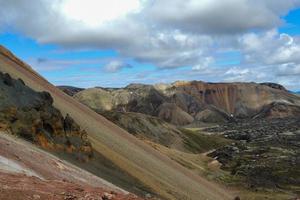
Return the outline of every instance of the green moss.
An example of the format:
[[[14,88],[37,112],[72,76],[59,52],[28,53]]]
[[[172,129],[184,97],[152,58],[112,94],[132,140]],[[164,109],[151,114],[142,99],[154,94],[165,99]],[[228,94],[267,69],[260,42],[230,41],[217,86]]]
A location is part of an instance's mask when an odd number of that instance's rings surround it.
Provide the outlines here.
[[[225,138],[219,135],[214,135],[216,134],[210,135],[204,134],[199,131],[194,131],[185,129],[181,129],[181,131],[184,135],[185,136],[184,140],[184,144],[186,148],[190,151],[194,153],[201,153],[209,151],[218,148],[222,147],[232,142],[232,141]]]

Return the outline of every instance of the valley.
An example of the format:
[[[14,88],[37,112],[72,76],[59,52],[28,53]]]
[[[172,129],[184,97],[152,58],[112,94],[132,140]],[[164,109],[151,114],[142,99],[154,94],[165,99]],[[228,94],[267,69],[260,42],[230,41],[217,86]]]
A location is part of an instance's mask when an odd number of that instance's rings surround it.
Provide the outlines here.
[[[208,84],[200,82],[179,82],[169,85],[148,85],[134,84],[120,89],[102,88],[94,88],[83,90],[72,95],[77,99],[108,119],[186,168],[210,180],[241,191],[239,195],[242,199],[256,199],[272,197],[272,199],[289,199],[299,195],[298,170],[299,154],[298,150],[299,146],[300,114],[299,97],[290,93],[283,87],[277,84],[265,83],[260,84],[250,83]],[[247,101],[255,99],[254,104]],[[210,92],[202,87],[206,85]],[[218,96],[216,91],[222,91]]]

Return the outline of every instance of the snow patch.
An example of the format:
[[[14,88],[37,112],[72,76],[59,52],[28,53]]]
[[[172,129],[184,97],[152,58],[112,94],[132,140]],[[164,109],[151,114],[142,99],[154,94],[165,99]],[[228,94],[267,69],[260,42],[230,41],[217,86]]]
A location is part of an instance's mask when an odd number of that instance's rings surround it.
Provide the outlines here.
[[[40,178],[41,178],[40,176],[33,171],[21,165],[15,161],[9,159],[0,155],[0,170],[5,172],[20,173],[25,174],[29,176],[34,176]]]

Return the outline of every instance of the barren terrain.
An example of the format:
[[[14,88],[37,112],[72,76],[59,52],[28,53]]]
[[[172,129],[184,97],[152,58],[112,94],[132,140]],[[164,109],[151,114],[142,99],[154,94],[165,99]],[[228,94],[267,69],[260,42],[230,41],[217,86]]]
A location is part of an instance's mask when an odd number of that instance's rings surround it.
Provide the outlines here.
[[[51,200],[66,199],[78,199],[101,200],[106,195],[113,196],[113,199],[122,200],[140,199],[135,196],[130,194],[122,189],[117,187],[110,183],[83,170],[58,158],[19,138],[1,132],[0,137],[0,199],[6,200],[9,199],[17,200],[32,199],[47,199]]]

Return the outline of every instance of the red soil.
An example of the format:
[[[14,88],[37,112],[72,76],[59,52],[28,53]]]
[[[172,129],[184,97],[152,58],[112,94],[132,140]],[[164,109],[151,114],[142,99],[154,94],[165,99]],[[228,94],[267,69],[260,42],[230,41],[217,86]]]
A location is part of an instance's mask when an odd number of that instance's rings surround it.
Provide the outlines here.
[[[23,174],[12,174],[0,172],[0,199],[3,200],[61,200],[102,200],[106,199],[117,200],[142,200],[134,195],[126,195],[113,192],[106,191],[101,188],[92,187],[88,186],[84,186],[66,181],[47,180],[42,180],[36,177],[30,177]]]

